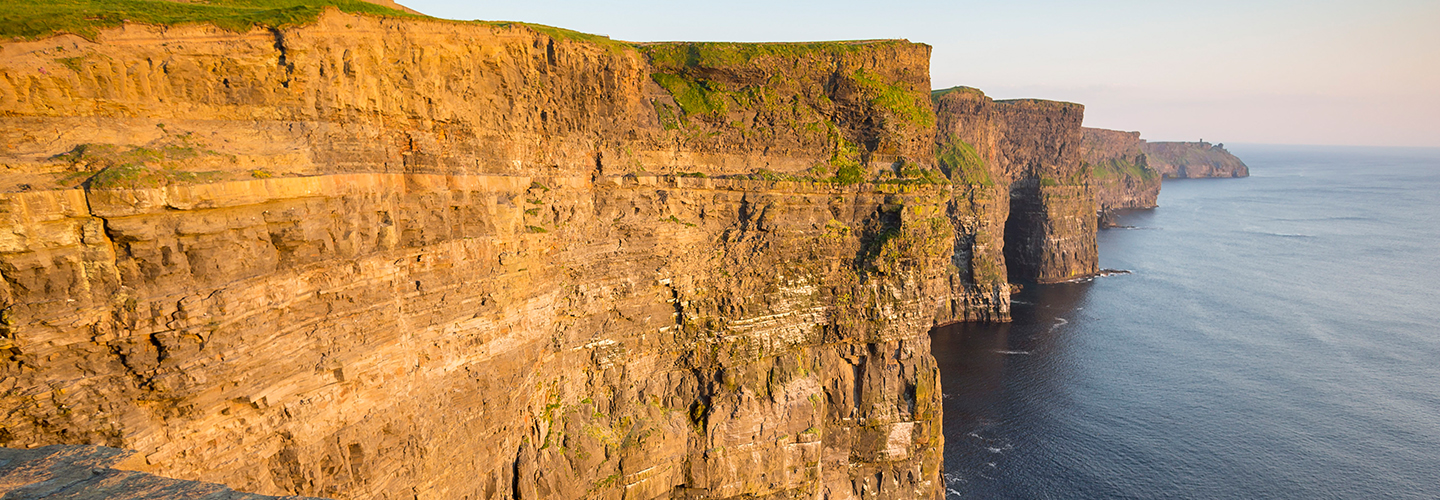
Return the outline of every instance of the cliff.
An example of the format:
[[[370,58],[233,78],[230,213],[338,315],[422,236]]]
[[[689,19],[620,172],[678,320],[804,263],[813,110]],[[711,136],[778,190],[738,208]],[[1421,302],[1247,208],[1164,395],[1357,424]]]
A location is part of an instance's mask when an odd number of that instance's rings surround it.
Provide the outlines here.
[[[1144,151],[1146,142],[1140,138],[1140,133],[1091,128],[1083,128],[1081,156],[1089,167],[1094,188],[1097,208],[1103,214],[1119,209],[1142,209],[1155,207],[1161,186],[1161,174],[1148,166],[1148,159]]]
[[[351,498],[738,498],[743,497],[936,498],[942,495],[939,380],[927,337],[932,324],[967,318],[1005,318],[1009,301],[998,256],[992,208],[1002,199],[1067,195],[1083,188],[1043,189],[1036,165],[1020,194],[958,190],[936,170],[926,46],[899,41],[816,44],[626,44],[552,28],[346,13],[330,9],[311,22],[235,31],[206,24],[120,26],[0,45],[0,330],[0,446],[94,443],[140,451],[137,469],[166,476],[220,483],[245,492]],[[1023,204],[1030,224],[1071,222]]]
[[[1239,159],[1223,148],[1223,144],[1212,144],[1203,142],[1148,142],[1143,147],[1150,167],[1159,172],[1166,178],[1242,177],[1249,176],[1248,167]]]
[[[1083,105],[1031,99],[994,101],[976,89],[958,87],[932,92],[937,120],[936,138],[942,165],[953,179],[970,187],[990,208],[971,212],[970,217],[983,222],[961,227],[957,239],[975,242],[971,269],[995,269],[974,281],[980,287],[1009,278],[1016,281],[1056,282],[1094,275],[1097,271],[1095,196],[1080,156]],[[1001,244],[994,243],[999,235]]]

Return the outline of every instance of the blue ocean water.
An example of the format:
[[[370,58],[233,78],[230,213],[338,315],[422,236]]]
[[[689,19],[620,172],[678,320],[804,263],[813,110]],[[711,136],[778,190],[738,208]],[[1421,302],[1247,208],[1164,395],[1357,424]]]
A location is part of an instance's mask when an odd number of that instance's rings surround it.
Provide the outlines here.
[[[1100,266],[1134,271],[1081,283],[1029,287],[1018,296],[1011,325],[958,325],[935,330],[931,340],[943,374],[948,498],[1242,498],[1247,499],[1440,498],[1440,162],[1440,149],[1232,146],[1251,168],[1250,178],[1166,181],[1156,210],[1127,213],[1119,222],[1135,228],[1103,230],[1099,236]]]

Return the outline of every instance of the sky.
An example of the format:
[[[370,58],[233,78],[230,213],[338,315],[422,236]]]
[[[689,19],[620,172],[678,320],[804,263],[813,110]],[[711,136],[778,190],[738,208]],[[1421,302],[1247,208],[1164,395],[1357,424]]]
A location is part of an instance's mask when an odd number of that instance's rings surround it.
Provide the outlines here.
[[[1147,140],[1199,140],[1242,143],[1440,147],[1440,0],[1304,1],[1277,0],[1188,2],[1148,1],[853,1],[728,0],[717,2],[577,0],[399,0],[402,5],[442,18],[534,22],[630,41],[698,40],[711,41],[793,41],[901,38],[932,45],[932,87],[943,88],[959,85],[979,88],[994,98],[1044,98],[1086,104],[1086,126],[1140,131]]]

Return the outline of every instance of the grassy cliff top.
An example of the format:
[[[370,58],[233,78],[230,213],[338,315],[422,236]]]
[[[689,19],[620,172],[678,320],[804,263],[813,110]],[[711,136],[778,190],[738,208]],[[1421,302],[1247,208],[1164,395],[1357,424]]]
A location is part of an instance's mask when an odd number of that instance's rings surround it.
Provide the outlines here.
[[[985,97],[985,94],[979,89],[966,86],[956,86],[951,88],[931,90],[931,100],[937,100],[946,95],[953,93],[971,94],[980,97]]]
[[[996,104],[1006,104],[1024,107],[1034,109],[1084,109],[1084,105],[1079,103],[1031,98],[1016,99],[996,100]]]
[[[58,33],[71,33],[91,38],[101,29],[121,26],[125,21],[166,26],[188,24],[207,23],[232,31],[245,31],[255,26],[282,27],[316,21],[324,8],[333,7],[348,13],[362,13],[392,16],[415,16],[408,13],[359,0],[197,0],[190,2],[163,0],[7,0],[0,3],[0,38],[35,38]]]
[[[681,68],[688,67],[729,67],[745,65],[757,59],[770,57],[797,58],[818,54],[843,54],[871,50],[877,47],[918,45],[907,40],[883,39],[878,40],[829,41],[821,42],[769,42],[755,43],[733,42],[657,42],[637,43],[636,46],[649,55],[653,63],[659,67]]]

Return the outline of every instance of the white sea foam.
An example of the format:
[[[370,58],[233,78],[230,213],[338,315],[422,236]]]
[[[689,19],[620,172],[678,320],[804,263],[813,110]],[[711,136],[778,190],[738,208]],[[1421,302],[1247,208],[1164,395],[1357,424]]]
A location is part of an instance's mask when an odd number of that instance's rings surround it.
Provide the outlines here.
[[[996,353],[1008,355],[1031,355],[1031,352],[1027,351],[1017,351],[1001,350],[997,350]]]
[[[1053,332],[1058,328],[1069,323],[1065,318],[1056,318],[1057,322],[1050,327],[1049,331]]]

